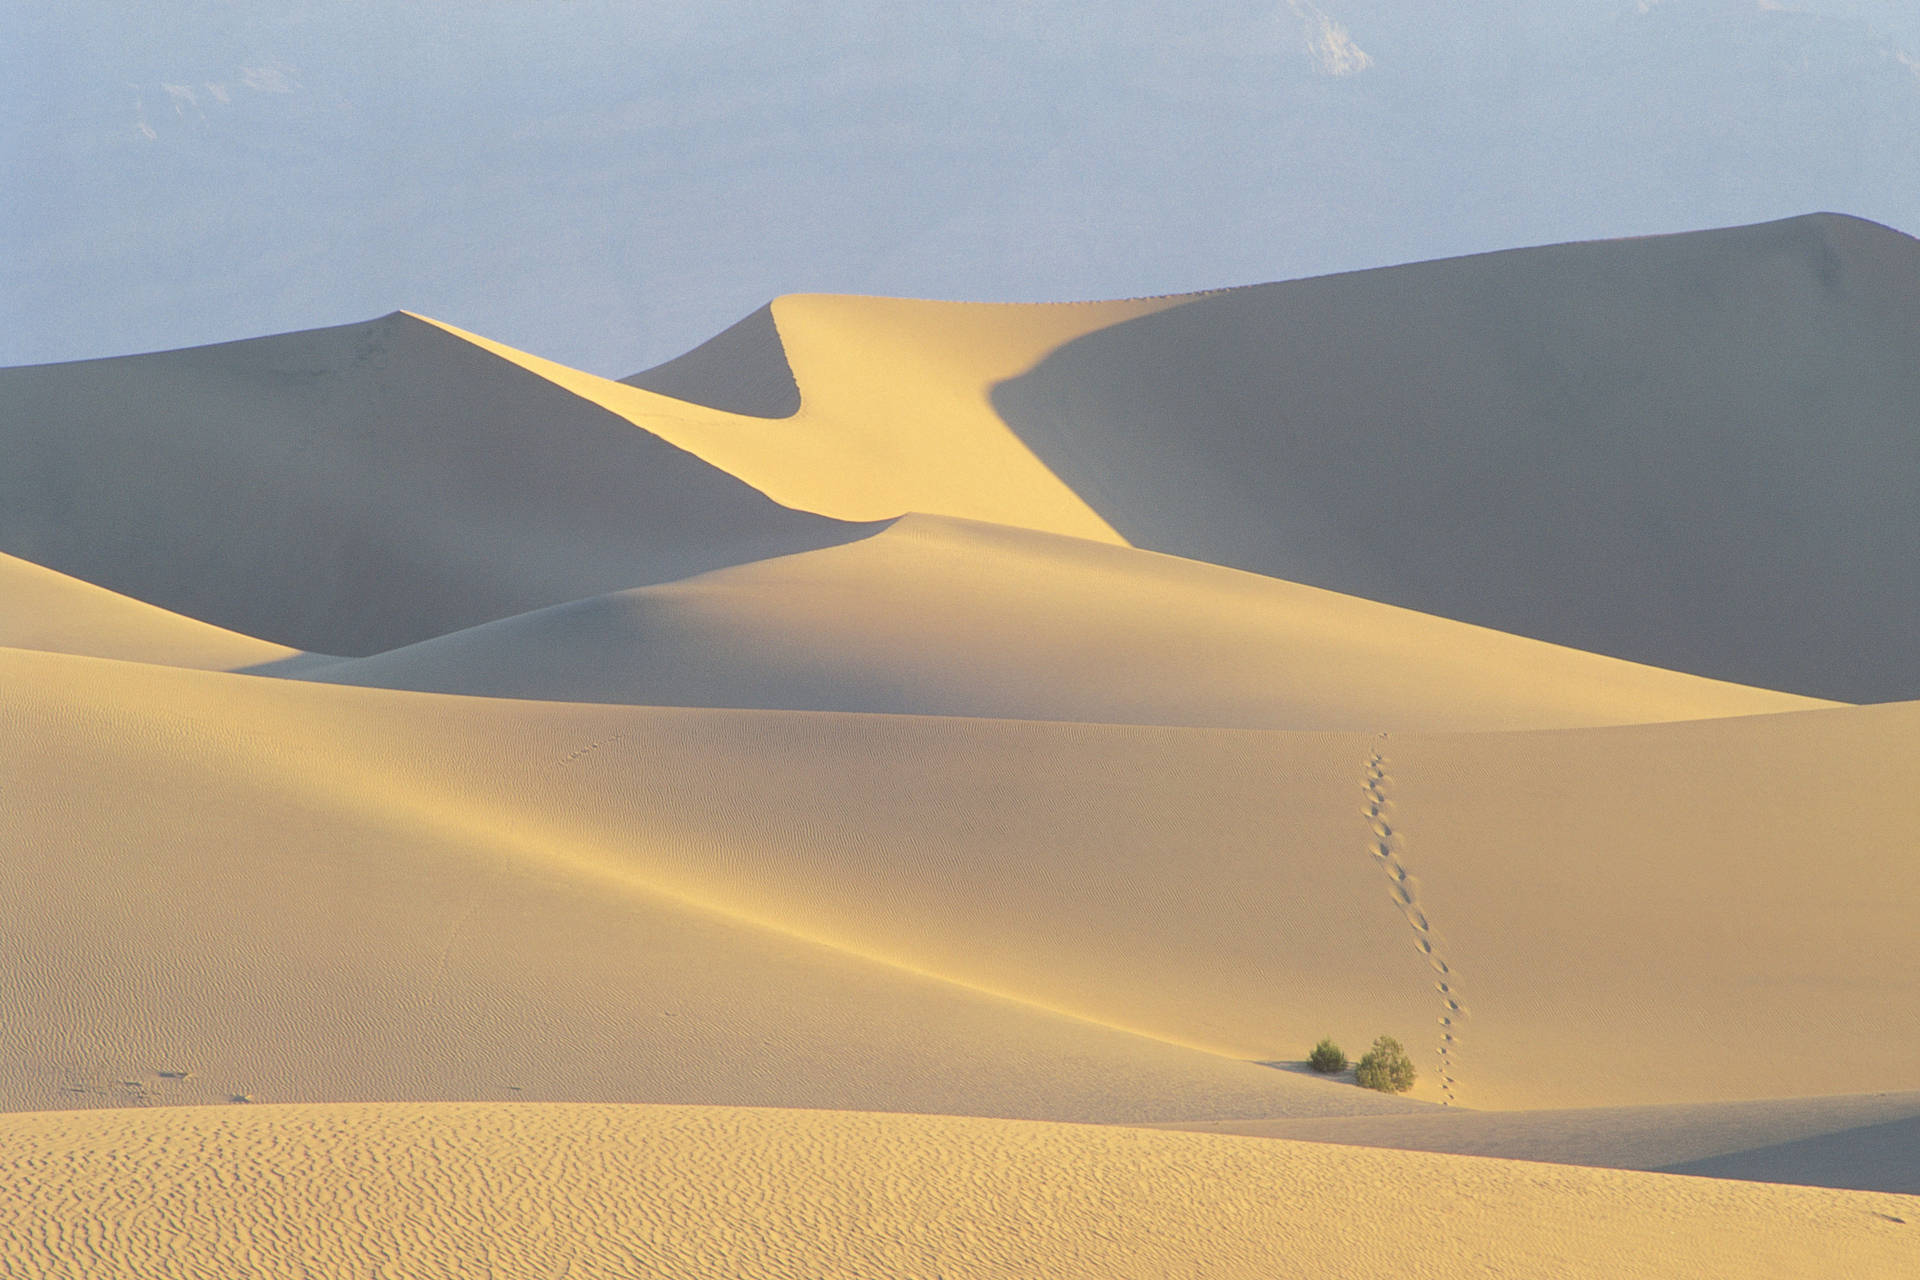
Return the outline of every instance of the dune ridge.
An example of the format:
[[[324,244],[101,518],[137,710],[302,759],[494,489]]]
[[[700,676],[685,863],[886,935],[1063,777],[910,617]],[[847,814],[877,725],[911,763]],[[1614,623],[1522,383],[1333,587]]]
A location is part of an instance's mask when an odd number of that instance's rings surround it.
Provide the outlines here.
[[[1647,722],[1808,709],[1829,704],[1647,668],[1204,564],[1054,535],[914,514],[863,540],[522,615],[364,659],[300,668],[300,677],[332,683],[526,699],[1284,729],[1488,730]]]
[[[867,529],[788,509],[661,439],[434,325],[398,313],[364,324],[151,355],[0,371],[0,550],[186,616],[292,648],[346,656],[371,653],[546,605],[862,535]]]

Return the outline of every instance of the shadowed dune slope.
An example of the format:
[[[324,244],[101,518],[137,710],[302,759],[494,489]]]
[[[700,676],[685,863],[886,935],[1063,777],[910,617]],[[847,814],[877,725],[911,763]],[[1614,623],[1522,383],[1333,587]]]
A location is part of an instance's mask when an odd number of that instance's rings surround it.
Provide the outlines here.
[[[1674,1164],[1667,1171],[1695,1176],[1778,1182],[1869,1190],[1888,1190],[1920,1195],[1920,1113],[1902,1118]]]
[[[420,838],[481,840],[542,866],[632,885],[902,968],[1240,1060],[1291,1060],[1323,1034],[1355,1046],[1386,1030],[1406,1042],[1423,1074],[1413,1098],[1483,1107],[1615,1105],[1920,1088],[1920,943],[1905,909],[1920,891],[1920,864],[1887,854],[1887,837],[1920,819],[1920,703],[1623,728],[1501,734],[1379,736],[794,712],[588,706],[348,689],[9,650],[6,655],[17,849],[9,946],[41,948],[8,967],[50,976],[23,1044],[63,1044],[80,1001],[133,999],[62,940],[89,911],[28,908],[36,893],[75,883],[131,891],[105,922],[167,903],[170,859],[230,858],[236,875],[275,843],[352,850],[325,832],[343,811],[398,812]],[[219,779],[263,777],[299,800],[257,821],[240,802],[212,801]],[[335,913],[292,935],[320,948],[356,947]],[[126,861],[126,873],[59,873],[85,848]],[[115,971],[174,982],[180,970],[128,958]],[[94,778],[122,779],[106,804]],[[191,787],[171,771],[195,760]],[[385,909],[379,893],[353,911]]]
[[[0,646],[51,651],[210,670],[235,670],[245,667],[301,659],[299,652],[185,617],[11,556],[0,555]]]
[[[771,419],[792,417],[801,407],[801,393],[785,354],[769,304],[689,352],[653,368],[620,380],[627,385],[734,414]]]
[[[467,1104],[216,1108],[0,1116],[0,1267],[50,1277],[353,1274],[396,1268],[411,1274],[729,1276],[1254,1277],[1296,1273],[1368,1277],[1466,1277],[1498,1273],[1634,1280],[1653,1274],[1791,1280],[1819,1273],[1890,1279],[1911,1269],[1920,1230],[1920,1198],[1122,1128],[935,1117],[707,1108]]]
[[[1911,499],[1920,475],[1920,242],[1855,218],[1818,215],[1737,229],[1523,250],[1227,291],[1087,334],[994,388],[997,411],[1053,472],[1131,543],[1677,670],[1856,703],[1920,697],[1920,506]]]
[[[1078,721],[1302,729],[1478,730],[1645,722],[1806,709],[1818,702],[1625,663],[1214,566],[1077,539],[939,517],[907,516],[870,539],[553,608],[303,674],[320,681],[499,697],[640,704],[780,708]]]
[[[1484,1113],[1453,1108],[1399,1116],[1191,1123],[1178,1126],[1200,1132],[1229,1133],[1591,1166],[1687,1172],[1710,1176],[1913,1193],[1920,1192],[1920,1146],[1912,1132],[1920,1122],[1920,1092],[1673,1105]]]
[[[781,507],[740,481],[445,329],[399,313],[369,323],[160,354],[0,371],[0,550],[198,620],[301,649],[346,655],[370,653],[549,604],[843,540],[868,531]]]

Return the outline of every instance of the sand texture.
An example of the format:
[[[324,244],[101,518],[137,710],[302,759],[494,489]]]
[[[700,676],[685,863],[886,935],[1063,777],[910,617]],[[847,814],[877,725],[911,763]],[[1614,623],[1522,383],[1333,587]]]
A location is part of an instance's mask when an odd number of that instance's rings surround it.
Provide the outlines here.
[[[163,1114],[63,1113],[0,1117],[0,1265],[45,1277],[367,1274],[645,1276],[1247,1277],[1307,1271],[1356,1277],[1576,1276],[1633,1279],[1655,1275],[1797,1280],[1812,1274],[1900,1277],[1920,1258],[1920,1198],[1136,1129],[856,1113],[701,1108],[468,1104],[177,1109]]]
[[[783,296],[682,358],[617,383],[415,314],[192,350],[0,371],[0,1175],[0,1271],[25,1275],[1763,1275],[1920,1274],[1920,865],[1905,834],[1920,824],[1919,246],[1885,227],[1825,215],[1726,231],[1541,249],[1183,297],[1049,306]],[[1307,1048],[1329,1035],[1355,1056],[1383,1032],[1404,1042],[1420,1076],[1404,1096],[1307,1071]]]

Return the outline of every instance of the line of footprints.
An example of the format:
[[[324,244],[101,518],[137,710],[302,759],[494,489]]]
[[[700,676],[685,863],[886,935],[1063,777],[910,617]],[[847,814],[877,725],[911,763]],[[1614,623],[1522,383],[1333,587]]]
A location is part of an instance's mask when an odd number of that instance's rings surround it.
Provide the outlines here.
[[[1454,973],[1440,953],[1429,920],[1417,897],[1417,883],[1400,860],[1399,851],[1403,842],[1391,823],[1390,779],[1383,750],[1385,734],[1369,758],[1363,790],[1366,798],[1364,810],[1373,835],[1368,849],[1389,879],[1391,893],[1414,932],[1415,943],[1438,976],[1436,985],[1445,1005],[1439,1021],[1442,1031],[1439,1049],[1439,1077],[1444,1098],[1448,1104],[1456,1101],[1453,1052],[1458,1043],[1457,1033],[1467,1014],[1456,993]]]

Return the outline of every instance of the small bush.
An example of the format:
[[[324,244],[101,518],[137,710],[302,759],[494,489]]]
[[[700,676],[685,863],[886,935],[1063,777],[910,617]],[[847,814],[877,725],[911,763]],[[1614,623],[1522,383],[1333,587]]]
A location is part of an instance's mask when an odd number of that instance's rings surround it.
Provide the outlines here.
[[[1308,1061],[1309,1065],[1317,1072],[1330,1074],[1344,1071],[1348,1064],[1348,1059],[1338,1045],[1329,1038],[1321,1040],[1311,1051]]]
[[[1397,1040],[1383,1034],[1376,1040],[1368,1053],[1363,1056],[1356,1068],[1356,1080],[1361,1086],[1379,1091],[1399,1093],[1409,1091],[1415,1082],[1416,1073],[1413,1063]]]

